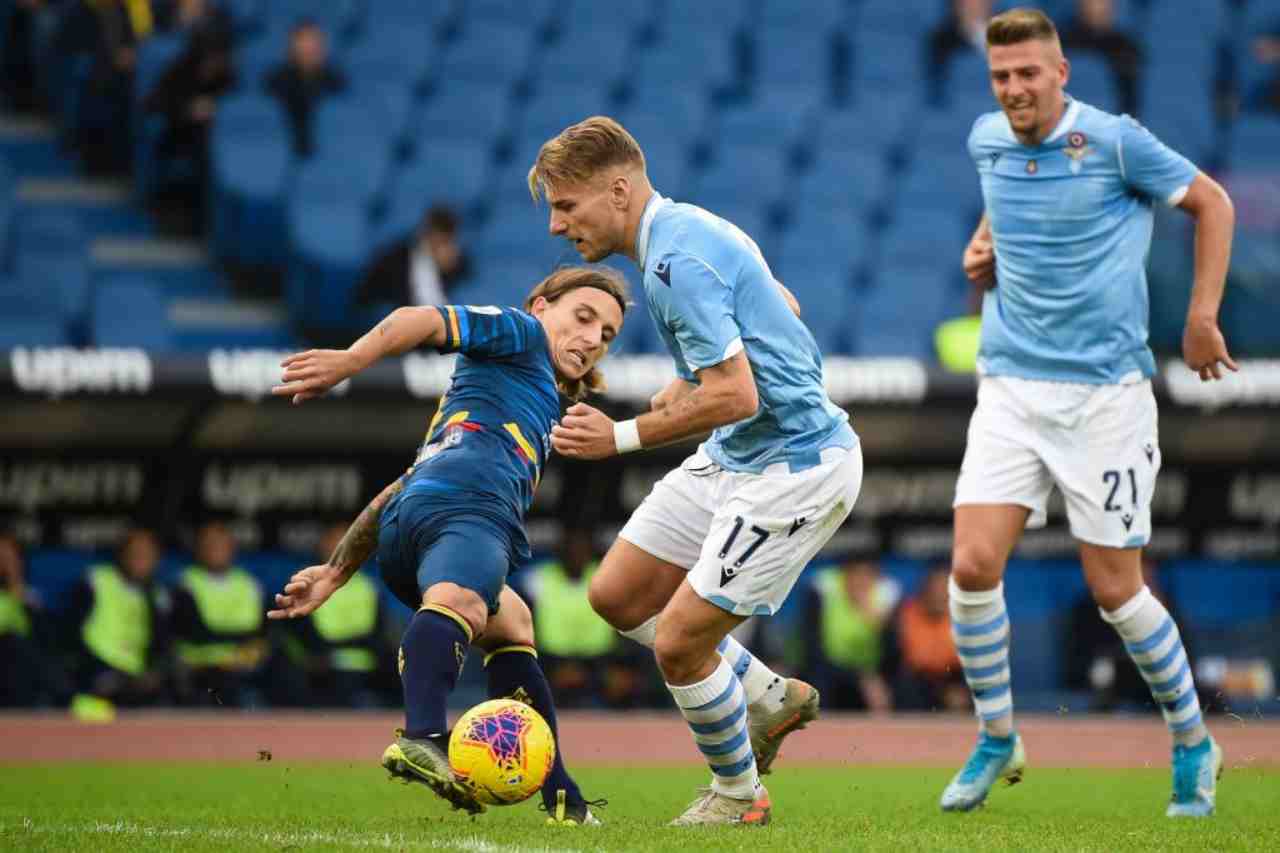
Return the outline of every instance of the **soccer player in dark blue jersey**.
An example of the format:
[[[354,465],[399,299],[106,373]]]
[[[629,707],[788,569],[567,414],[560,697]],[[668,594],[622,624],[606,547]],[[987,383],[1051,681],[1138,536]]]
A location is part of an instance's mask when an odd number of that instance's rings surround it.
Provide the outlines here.
[[[406,728],[383,755],[383,765],[396,777],[423,783],[455,806],[474,813],[483,810],[450,770],[447,755],[446,699],[456,684],[470,644],[484,650],[491,697],[516,696],[532,705],[557,732],[550,689],[535,657],[532,619],[528,607],[505,583],[509,569],[530,556],[523,522],[550,452],[550,433],[561,414],[560,393],[575,401],[604,386],[596,366],[620,329],[627,304],[624,279],[607,268],[570,267],[559,270],[534,287],[523,310],[490,306],[401,307],[347,350],[312,350],[284,360],[283,383],[272,392],[299,403],[319,395],[383,357],[424,345],[459,354],[449,390],[442,399],[412,468],[375,498],[352,525],[326,564],[303,569],[291,578],[269,615],[278,619],[303,617],[318,608],[374,553],[385,583],[400,600],[417,611],[402,640],[399,662],[405,696]],[[560,749],[541,794],[551,823],[598,823],[564,766]]]

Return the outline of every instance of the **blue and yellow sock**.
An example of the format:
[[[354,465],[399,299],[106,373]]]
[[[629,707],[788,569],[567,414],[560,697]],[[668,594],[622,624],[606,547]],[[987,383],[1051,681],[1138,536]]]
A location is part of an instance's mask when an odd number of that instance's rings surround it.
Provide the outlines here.
[[[1013,728],[1013,708],[1010,672],[1008,664],[1009,644],[1009,623],[1001,583],[995,589],[982,591],[964,591],[957,586],[953,578],[949,582],[949,605],[952,634],[967,683],[974,699],[975,710],[984,732],[995,737],[1009,737]]]
[[[567,804],[581,803],[583,798],[579,788],[566,769],[563,758],[554,704],[549,686],[532,647],[523,645],[501,647],[486,655],[485,665],[488,675],[488,691],[490,698],[513,697],[533,707],[546,721],[555,739],[556,749],[553,766],[541,790],[543,801],[549,812],[554,813],[557,790],[564,790]]]
[[[401,643],[399,665],[403,688],[406,720],[405,736],[417,739],[443,735],[447,729],[446,704],[448,696],[457,684],[471,639],[471,628],[459,615],[447,608],[429,604],[415,614],[406,630]]]
[[[1177,627],[1167,610],[1145,585],[1140,592],[1122,606],[1111,612],[1100,609],[1101,617],[1113,626],[1121,637],[1130,656],[1138,667],[1163,715],[1175,743],[1184,746],[1192,746],[1204,740],[1208,733],[1204,723],[1188,658]]]

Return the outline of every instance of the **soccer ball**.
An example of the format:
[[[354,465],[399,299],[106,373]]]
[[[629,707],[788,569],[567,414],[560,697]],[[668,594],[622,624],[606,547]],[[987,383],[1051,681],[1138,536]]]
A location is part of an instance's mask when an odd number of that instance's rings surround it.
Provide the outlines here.
[[[550,728],[542,716],[527,704],[514,699],[496,699],[479,704],[462,715],[453,728],[449,743],[448,756],[451,767],[461,782],[469,788],[477,800],[488,805],[509,805],[524,801],[540,790],[553,764],[556,746]]]

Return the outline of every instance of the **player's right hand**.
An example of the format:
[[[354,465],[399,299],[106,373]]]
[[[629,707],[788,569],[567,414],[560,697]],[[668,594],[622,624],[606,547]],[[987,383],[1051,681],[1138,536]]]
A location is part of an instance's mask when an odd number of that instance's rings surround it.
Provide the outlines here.
[[[341,572],[336,568],[329,565],[307,567],[294,574],[285,586],[283,593],[275,595],[276,609],[269,610],[267,614],[269,619],[286,619],[299,618],[310,614],[322,605],[342,584]]]
[[[974,238],[967,246],[963,255],[963,266],[965,274],[971,282],[988,290],[995,286],[995,257],[992,242],[986,239]]]
[[[272,388],[272,395],[290,397],[294,405],[321,396],[335,386],[360,370],[355,358],[348,350],[311,350],[288,356],[281,364],[283,371],[282,377],[283,383]]]

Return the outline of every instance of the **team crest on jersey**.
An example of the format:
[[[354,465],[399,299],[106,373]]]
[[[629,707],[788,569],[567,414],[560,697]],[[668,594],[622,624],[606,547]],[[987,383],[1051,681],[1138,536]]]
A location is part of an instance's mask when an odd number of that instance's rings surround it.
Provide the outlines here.
[[[1038,171],[1038,166],[1037,161],[1033,159],[1028,159],[1025,169],[1028,175],[1035,175]]]
[[[1081,132],[1071,132],[1067,138],[1067,147],[1063,148],[1064,153],[1070,160],[1069,169],[1074,174],[1078,174],[1082,168],[1082,160],[1094,150],[1088,145],[1087,137]]]

